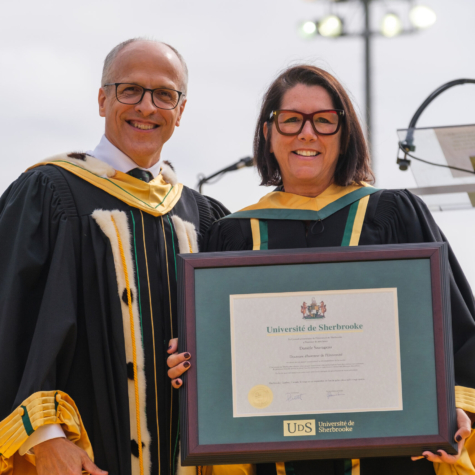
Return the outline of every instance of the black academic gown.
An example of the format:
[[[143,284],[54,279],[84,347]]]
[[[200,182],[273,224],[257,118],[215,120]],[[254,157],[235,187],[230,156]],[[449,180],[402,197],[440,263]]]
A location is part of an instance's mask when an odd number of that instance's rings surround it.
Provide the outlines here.
[[[64,169],[46,164],[23,174],[6,191],[0,201],[0,421],[7,417],[21,402],[38,391],[65,391],[76,403],[93,447],[96,465],[114,475],[131,475],[131,454],[138,455],[138,443],[130,438],[128,395],[128,378],[133,378],[133,367],[126,362],[121,305],[127,304],[127,294],[120,297],[110,242],[91,216],[96,209],[125,211],[131,232],[138,296],[141,315],[146,379],[146,419],[151,438],[151,474],[167,475],[174,473],[178,454],[178,392],[172,389],[166,367],[167,349],[170,338],[177,337],[176,260],[178,241],[170,216],[177,215],[195,226],[199,242],[212,222],[228,213],[219,203],[185,187],[180,200],[169,214],[158,218],[130,206]]]
[[[381,190],[370,196],[359,245],[398,244],[428,242],[447,242],[422,200],[407,191]],[[475,372],[473,364],[475,360],[475,304],[471,289],[452,250],[449,248],[451,302],[453,325],[453,341],[456,385],[475,388]],[[320,222],[308,222],[288,220],[268,220],[268,249],[312,248],[340,246],[349,212],[349,205]],[[222,219],[212,226],[208,234],[205,250],[209,252],[243,250],[252,250],[253,246],[250,219]],[[406,456],[405,458],[379,458],[361,459],[360,475],[435,475],[433,463],[423,460],[413,462]],[[294,461],[290,465],[296,475],[341,475],[345,473],[343,460]],[[257,475],[276,475],[275,464],[258,464]]]

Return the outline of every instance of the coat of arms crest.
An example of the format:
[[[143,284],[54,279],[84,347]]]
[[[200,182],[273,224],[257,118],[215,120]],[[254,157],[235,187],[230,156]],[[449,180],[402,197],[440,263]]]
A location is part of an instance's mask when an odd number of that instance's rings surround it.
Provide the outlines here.
[[[308,306],[304,301],[301,307],[301,312],[303,316],[303,319],[316,319],[325,318],[326,308],[324,301],[322,301],[318,305],[314,296],[311,302]]]

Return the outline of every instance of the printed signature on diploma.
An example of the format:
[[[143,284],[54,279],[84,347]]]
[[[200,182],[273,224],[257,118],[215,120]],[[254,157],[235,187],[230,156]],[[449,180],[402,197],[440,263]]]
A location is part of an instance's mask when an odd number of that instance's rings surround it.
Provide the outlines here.
[[[290,393],[286,393],[287,401],[302,400],[303,400],[304,393],[292,392]]]
[[[327,393],[327,397],[328,399],[332,397],[345,396],[345,394],[343,390],[328,390]]]

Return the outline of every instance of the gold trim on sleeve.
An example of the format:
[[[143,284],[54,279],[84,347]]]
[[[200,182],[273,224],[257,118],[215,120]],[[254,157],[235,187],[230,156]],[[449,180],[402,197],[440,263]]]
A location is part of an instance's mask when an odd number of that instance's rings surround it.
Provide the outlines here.
[[[18,450],[32,433],[40,427],[49,424],[61,424],[67,438],[85,451],[93,461],[94,456],[91,444],[78,410],[73,400],[65,393],[61,391],[42,391],[35,393],[25,400],[8,416],[0,424],[0,473],[15,473],[15,465],[24,464],[23,459],[34,462],[34,455],[19,456]]]
[[[467,412],[475,413],[475,389],[459,386],[455,386],[455,403],[456,407],[464,410]]]

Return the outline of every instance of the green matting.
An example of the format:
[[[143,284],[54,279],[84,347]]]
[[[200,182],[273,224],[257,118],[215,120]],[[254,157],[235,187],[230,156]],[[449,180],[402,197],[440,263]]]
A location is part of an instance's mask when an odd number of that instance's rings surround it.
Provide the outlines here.
[[[438,433],[438,427],[432,315],[432,298],[430,282],[430,263],[427,259],[362,262],[330,263],[201,269],[196,270],[196,311],[198,395],[199,444],[243,443],[376,437],[429,435]],[[403,411],[304,415],[252,417],[233,418],[230,337],[230,311],[229,294],[237,294],[381,288],[398,287],[398,299],[403,399]],[[316,419],[317,436],[283,437],[283,420]],[[350,421],[354,422],[353,432],[318,433],[318,422]]]

